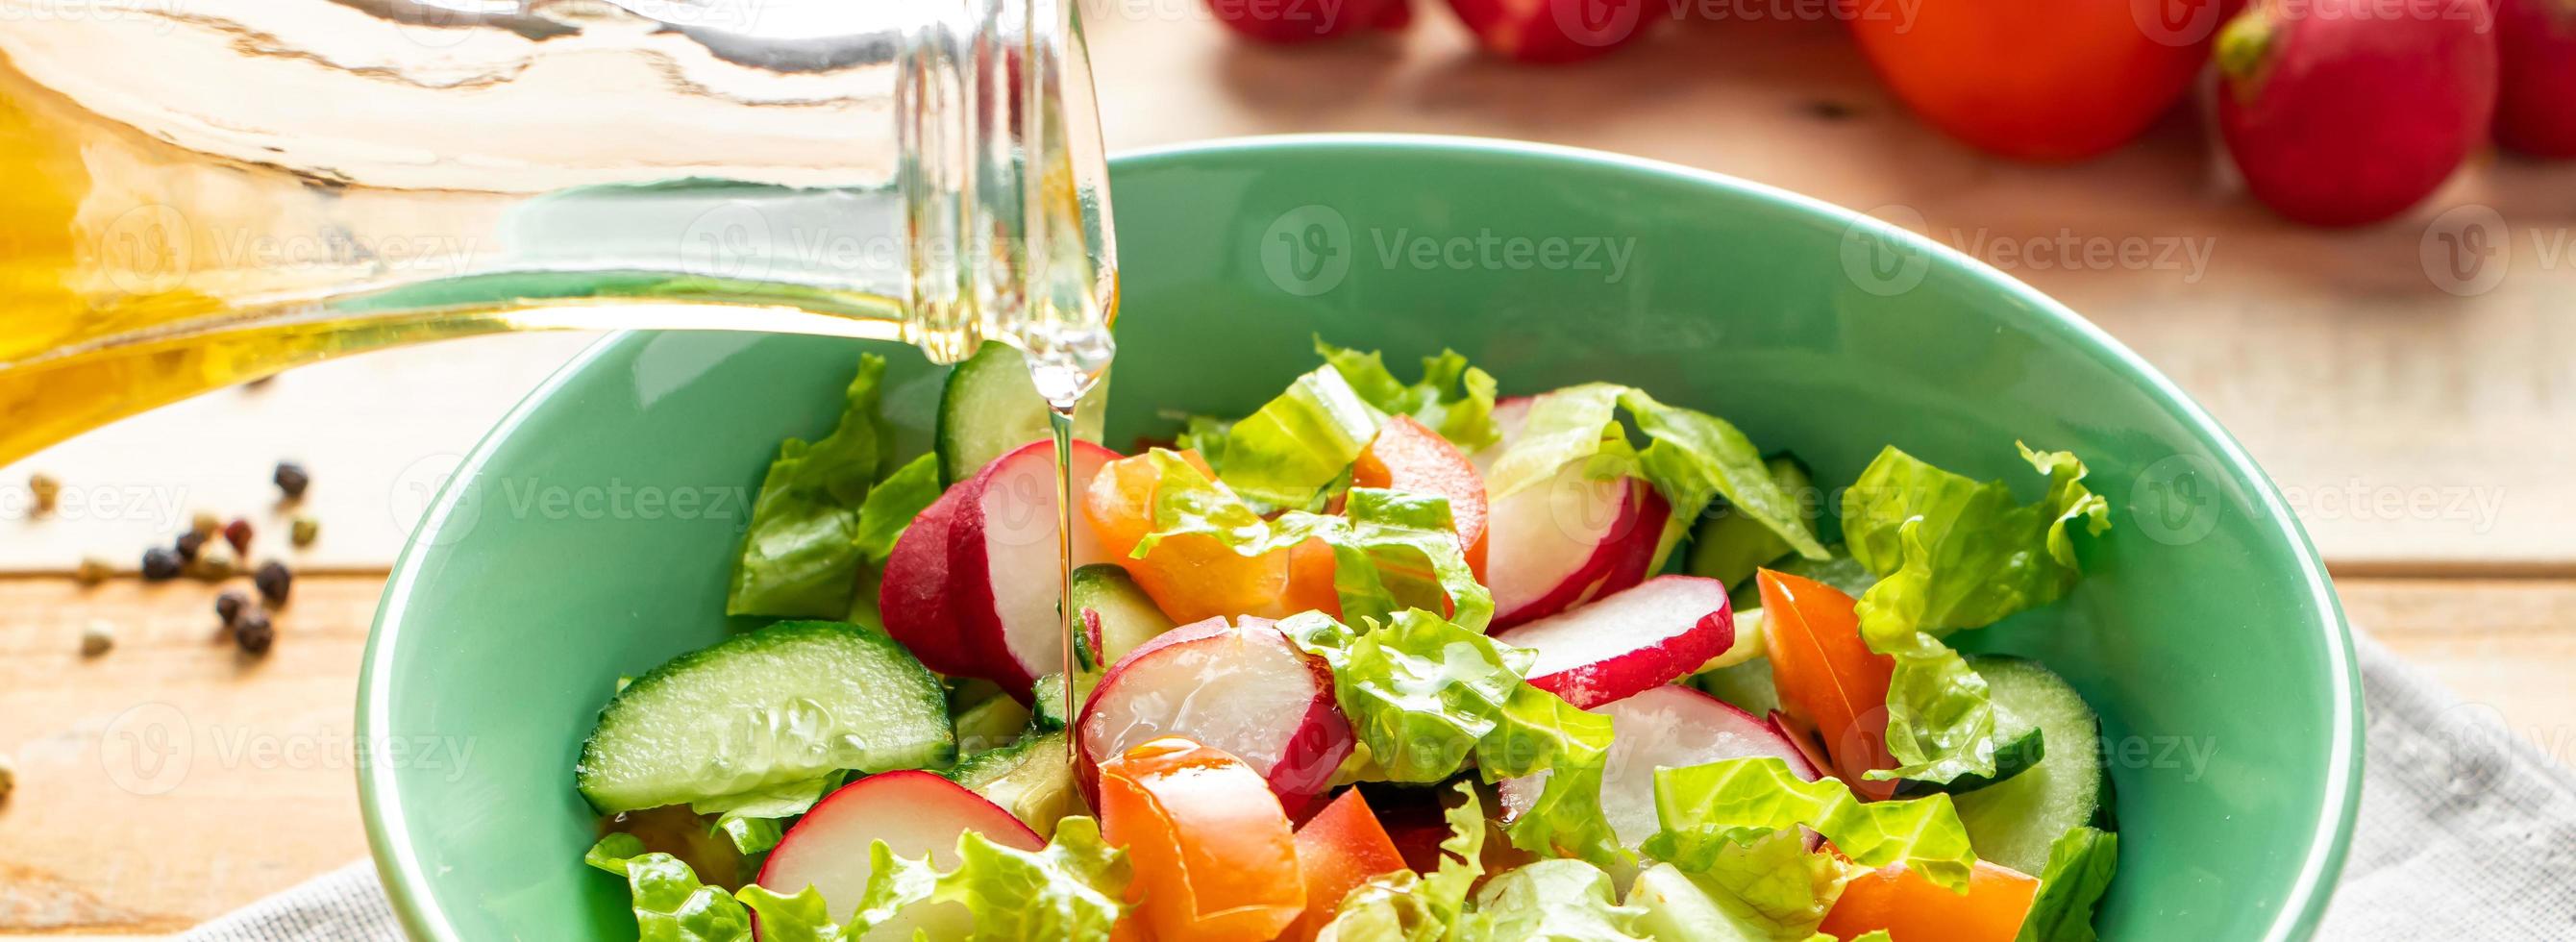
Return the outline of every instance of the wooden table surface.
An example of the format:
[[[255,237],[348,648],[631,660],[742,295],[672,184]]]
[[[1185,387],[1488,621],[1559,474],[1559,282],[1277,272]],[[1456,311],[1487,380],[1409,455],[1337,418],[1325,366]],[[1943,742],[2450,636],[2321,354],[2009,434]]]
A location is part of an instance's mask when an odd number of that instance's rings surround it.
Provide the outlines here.
[[[1604,61],[1568,69],[1523,69],[1477,57],[1443,11],[1425,9],[1411,33],[1309,49],[1254,48],[1225,40],[1192,0],[1106,3],[1091,21],[1109,143],[1121,148],[1235,134],[1359,130],[1478,134],[1603,148],[1731,173],[1854,207],[1930,234],[2061,297],[2157,364],[2224,421],[2286,490],[2330,564],[2352,620],[2565,762],[2576,754],[2576,474],[2576,169],[2484,156],[2409,218],[2359,232],[2322,232],[2279,222],[2234,192],[2187,109],[2122,151],[2076,167],[2027,167],[1985,159],[1922,128],[1885,96],[1832,22],[1686,23]],[[16,757],[17,793],[0,806],[0,935],[169,933],[364,855],[349,750],[355,672],[384,572],[437,479],[514,400],[589,338],[530,336],[476,340],[335,362],[139,417],[0,471],[0,750]],[[317,480],[307,507],[324,523],[270,657],[246,660],[213,640],[212,588],[197,584],[76,586],[66,573],[86,553],[126,562],[204,509],[249,516],[274,538],[284,525],[266,471],[281,456],[304,460]],[[30,520],[19,487],[35,469],[62,478],[82,509]],[[2503,249],[2472,259],[2465,285],[2439,251],[2465,227],[2483,227]],[[2144,262],[2092,263],[2056,247],[2138,238],[2159,249]],[[78,655],[80,629],[95,618],[115,626],[117,648],[94,660]],[[183,745],[184,766],[155,761]]]

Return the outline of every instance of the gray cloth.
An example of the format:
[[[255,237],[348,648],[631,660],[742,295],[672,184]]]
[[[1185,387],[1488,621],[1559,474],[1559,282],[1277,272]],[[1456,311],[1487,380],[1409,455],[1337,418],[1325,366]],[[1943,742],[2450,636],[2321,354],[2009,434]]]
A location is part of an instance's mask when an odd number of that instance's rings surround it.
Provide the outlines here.
[[[2576,776],[2513,733],[2492,708],[2464,702],[2366,637],[2358,639],[2368,718],[2362,813],[2340,887],[2317,938],[2323,942],[2514,939],[2523,940],[2576,939]],[[361,862],[283,892],[184,935],[183,942],[366,942],[401,938],[372,866]]]
[[[2492,706],[2464,701],[2365,636],[2357,639],[2367,707],[2366,764],[2359,821],[2340,884],[2317,939],[2327,942],[2351,940],[2576,940],[2576,775],[2507,728]]]

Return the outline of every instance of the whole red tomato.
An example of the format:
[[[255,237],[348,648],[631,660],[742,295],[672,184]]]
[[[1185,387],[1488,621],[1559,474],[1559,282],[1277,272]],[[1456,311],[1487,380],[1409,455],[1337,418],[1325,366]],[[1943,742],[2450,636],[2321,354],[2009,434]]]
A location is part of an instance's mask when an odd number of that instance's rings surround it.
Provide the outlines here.
[[[2208,41],[2236,3],[2229,0],[1841,0],[1840,9],[1876,70],[1902,100],[1930,124],[1978,148],[2007,157],[2036,161],[2068,161],[2104,152],[2133,138],[2185,93],[2207,56]]]

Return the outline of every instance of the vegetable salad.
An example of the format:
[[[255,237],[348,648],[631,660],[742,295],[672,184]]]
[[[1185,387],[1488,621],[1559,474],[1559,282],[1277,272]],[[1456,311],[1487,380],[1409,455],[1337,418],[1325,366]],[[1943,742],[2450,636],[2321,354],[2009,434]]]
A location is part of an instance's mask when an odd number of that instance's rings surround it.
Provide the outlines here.
[[[2086,940],[2118,859],[2098,718],[2046,665],[1954,650],[1953,637],[2060,599],[2081,579],[2078,545],[2109,525],[2075,455],[2015,446],[2036,477],[2026,488],[1962,477],[1888,446],[1829,502],[1796,455],[1765,451],[1726,420],[1606,382],[1504,398],[1496,378],[1445,350],[1407,382],[1377,355],[1318,342],[1321,364],[1248,416],[1184,415],[1176,438],[1121,454],[1097,443],[1097,418],[1074,448],[1074,584],[1059,603],[1055,458],[1041,404],[1016,351],[990,345],[948,375],[930,452],[901,455],[879,402],[884,361],[864,357],[830,435],[783,443],[764,480],[730,585],[726,613],[758,626],[623,681],[606,701],[573,775],[605,831],[585,862],[622,879],[645,939],[808,941],[872,939],[1291,940]],[[1069,653],[1058,604],[1076,614]]]

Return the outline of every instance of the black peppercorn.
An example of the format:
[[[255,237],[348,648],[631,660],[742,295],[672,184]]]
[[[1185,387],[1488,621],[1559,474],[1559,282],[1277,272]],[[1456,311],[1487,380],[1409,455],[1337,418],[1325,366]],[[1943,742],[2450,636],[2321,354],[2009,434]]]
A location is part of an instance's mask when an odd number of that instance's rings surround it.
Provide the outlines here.
[[[183,562],[195,562],[206,540],[206,535],[193,531],[180,534],[175,543],[175,551]]]
[[[275,633],[269,614],[265,611],[255,607],[242,613],[232,625],[236,642],[242,651],[255,655],[265,654],[274,643]]]
[[[270,561],[261,565],[254,575],[254,585],[270,607],[283,608],[287,601],[292,582],[292,572],[279,561]]]
[[[248,605],[247,596],[237,590],[228,590],[218,595],[214,604],[215,610],[223,624],[227,626],[234,624]]]
[[[183,562],[175,550],[168,547],[153,547],[145,552],[142,558],[141,573],[145,580],[158,582],[175,578],[181,574]]]
[[[289,461],[282,461],[277,464],[272,478],[286,500],[292,501],[301,499],[310,483],[310,475],[300,464]]]

